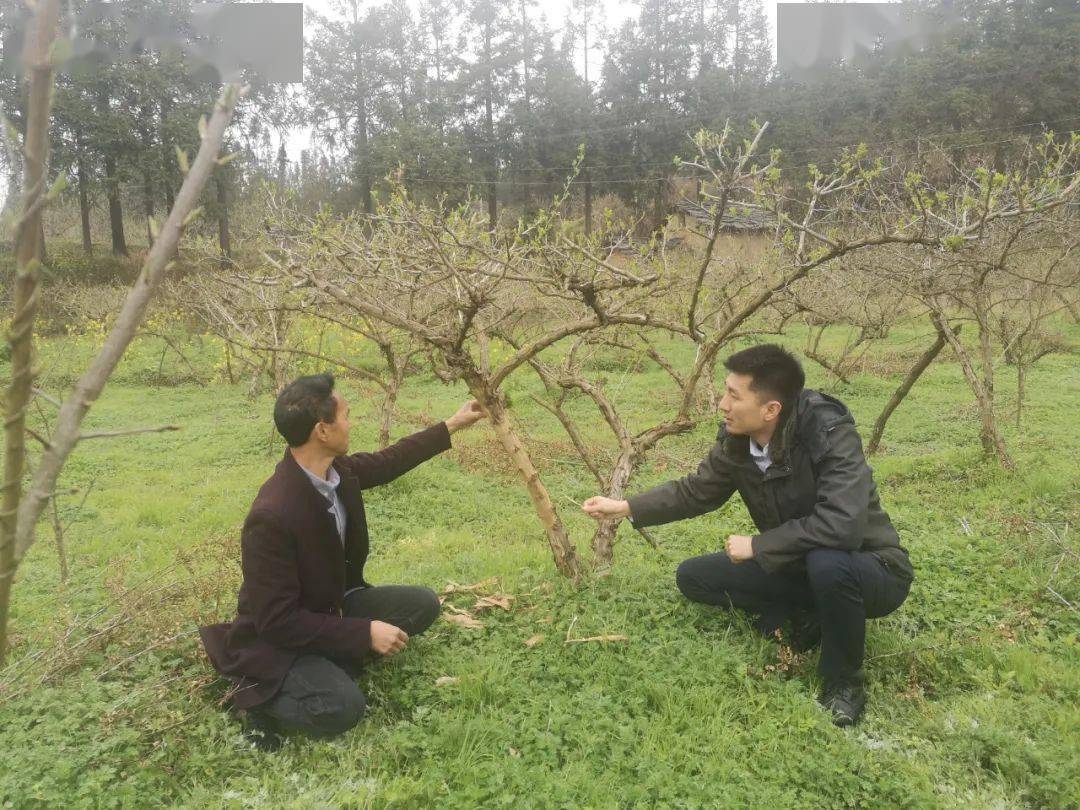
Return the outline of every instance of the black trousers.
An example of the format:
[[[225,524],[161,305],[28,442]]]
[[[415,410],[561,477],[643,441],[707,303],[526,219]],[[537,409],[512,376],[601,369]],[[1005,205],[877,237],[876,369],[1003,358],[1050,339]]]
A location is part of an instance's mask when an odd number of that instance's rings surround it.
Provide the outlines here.
[[[354,680],[358,673],[348,671],[344,664],[319,655],[302,655],[294,662],[275,697],[256,709],[282,730],[301,732],[314,737],[330,737],[343,733],[357,724],[364,714],[367,706],[365,695]],[[435,593],[428,588],[408,586],[376,586],[355,591],[346,597],[343,611],[347,616],[368,618],[393,624],[408,633],[410,637],[423,633],[439,616],[440,604]]]
[[[889,567],[873,552],[823,549],[810,551],[805,557],[805,568],[785,573],[766,573],[754,559],[734,564],[725,553],[716,553],[687,559],[677,569],[676,581],[681,592],[690,600],[717,606],[738,608],[756,615],[755,628],[769,636],[798,610],[814,611],[820,623],[822,635],[819,671],[827,684],[848,680],[862,681],[866,619],[884,616],[896,610],[907,597],[911,582]]]

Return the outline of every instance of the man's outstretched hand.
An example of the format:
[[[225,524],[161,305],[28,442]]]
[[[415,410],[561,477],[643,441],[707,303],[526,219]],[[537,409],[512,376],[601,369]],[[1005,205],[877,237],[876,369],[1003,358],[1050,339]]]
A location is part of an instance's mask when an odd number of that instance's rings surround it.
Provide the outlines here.
[[[591,517],[597,520],[615,519],[629,517],[631,514],[628,502],[624,500],[618,500],[601,496],[595,496],[586,500],[582,505],[582,509]]]
[[[469,400],[452,416],[445,421],[449,432],[452,434],[461,429],[470,427],[478,421],[485,418],[485,414],[480,405],[476,400]]]
[[[389,623],[373,620],[370,627],[371,637],[371,648],[380,655],[392,655],[404,649],[409,639],[408,633]]]

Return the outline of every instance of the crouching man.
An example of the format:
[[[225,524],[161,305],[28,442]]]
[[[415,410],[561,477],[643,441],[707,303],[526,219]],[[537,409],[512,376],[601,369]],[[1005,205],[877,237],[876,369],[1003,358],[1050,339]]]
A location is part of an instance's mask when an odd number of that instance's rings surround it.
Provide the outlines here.
[[[370,545],[362,491],[391,481],[451,446],[450,434],[483,418],[478,404],[470,401],[444,422],[406,437],[382,451],[349,455],[349,405],[335,388],[332,375],[303,376],[283,389],[274,406],[274,422],[289,446],[274,473],[262,486],[243,525],[241,540],[243,581],[239,592],[237,617],[233,622],[199,628],[204,645],[213,666],[237,684],[231,700],[236,708],[244,710],[257,745],[277,748],[279,732],[294,730],[321,737],[336,735],[356,725],[366,709],[365,696],[354,680],[366,659],[401,652],[411,637],[425,631],[438,616],[440,604],[429,588],[397,585],[371,586],[363,576]]]
[[[863,668],[866,618],[885,617],[905,601],[914,573],[887,513],[883,509],[851,415],[841,401],[803,387],[806,378],[796,358],[777,345],[760,345],[736,353],[727,360],[726,391],[719,406],[725,415],[715,444],[695,473],[622,501],[595,496],[582,505],[594,519],[629,517],[635,526],[644,527],[702,515],[721,506],[738,490],[758,530],[756,536],[729,535],[724,551],[688,559],[679,566],[675,579],[684,596],[694,601],[752,612],[757,629],[770,636],[783,628],[796,650],[805,651],[821,645],[819,671],[824,681],[819,700],[840,727],[857,723],[866,703]]]

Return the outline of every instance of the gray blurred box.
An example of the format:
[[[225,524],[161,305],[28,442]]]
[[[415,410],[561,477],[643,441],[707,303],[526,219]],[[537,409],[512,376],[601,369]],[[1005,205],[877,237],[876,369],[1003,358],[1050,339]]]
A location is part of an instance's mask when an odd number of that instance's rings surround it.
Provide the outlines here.
[[[132,14],[131,10],[113,3],[90,0],[79,8],[71,25],[74,33],[69,60],[59,68],[61,73],[77,72],[84,66],[102,61],[120,63],[143,51],[178,49],[192,59],[191,69],[197,73],[203,65],[212,67],[222,82],[238,79],[243,68],[252,71],[263,81],[270,83],[295,83],[303,81],[303,3],[207,3],[194,5],[191,10],[191,28],[164,14]],[[21,75],[22,65],[20,57],[29,11],[17,13],[0,49],[0,74]],[[110,45],[95,39],[90,32],[105,20],[122,20],[124,41]]]
[[[793,78],[805,78],[840,61],[857,64],[868,60],[876,55],[891,56],[923,49],[948,31],[954,19],[951,15],[918,13],[904,3],[777,3],[777,67],[783,73]]]
[[[197,49],[201,57],[218,68],[224,80],[235,77],[241,68],[252,69],[263,81],[279,83],[303,82],[303,3],[205,3],[192,6],[193,27],[197,33],[207,38]]]

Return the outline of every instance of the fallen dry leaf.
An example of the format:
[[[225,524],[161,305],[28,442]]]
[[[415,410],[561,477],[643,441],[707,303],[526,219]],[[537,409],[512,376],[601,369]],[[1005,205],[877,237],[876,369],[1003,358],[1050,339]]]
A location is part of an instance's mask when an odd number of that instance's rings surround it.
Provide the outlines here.
[[[455,685],[459,682],[459,678],[454,676],[442,676],[436,679],[435,684],[438,687],[450,685]]]
[[[473,609],[478,612],[497,607],[507,611],[511,610],[511,603],[514,598],[512,595],[504,594],[499,595],[485,596],[478,599],[474,605]]]
[[[538,620],[538,623],[545,624],[551,624],[554,620],[554,615],[548,615]]]
[[[453,581],[448,581],[447,586],[443,589],[442,594],[444,597],[455,593],[474,592],[498,583],[498,577],[494,576],[472,584],[464,585],[459,584]]]
[[[443,618],[448,621],[466,629],[480,629],[484,625],[467,611],[455,607],[451,605],[444,606]]]
[[[531,637],[525,641],[525,645],[529,648],[532,648],[539,644],[545,638],[545,634],[536,634]]]

